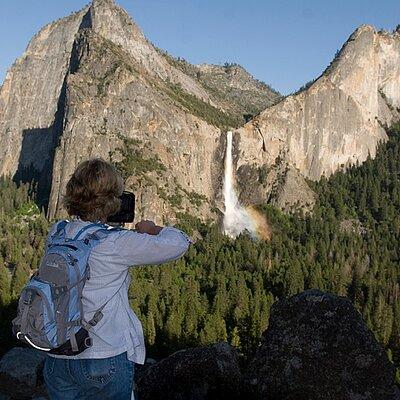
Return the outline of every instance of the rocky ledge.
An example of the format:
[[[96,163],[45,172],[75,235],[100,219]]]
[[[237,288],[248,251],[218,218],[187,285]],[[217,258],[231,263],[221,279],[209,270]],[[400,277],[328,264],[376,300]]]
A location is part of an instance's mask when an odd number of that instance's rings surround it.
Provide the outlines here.
[[[179,351],[160,361],[136,369],[136,380],[139,399],[204,400],[228,399],[307,400],[400,400],[400,392],[394,381],[394,367],[387,357],[383,348],[377,341],[349,300],[345,298],[315,290],[309,290],[293,297],[279,301],[273,305],[268,328],[262,336],[260,345],[247,366],[240,368],[236,351],[228,344],[222,343]],[[11,349],[0,361],[0,399],[46,399],[41,370],[43,365],[43,356],[33,349]]]

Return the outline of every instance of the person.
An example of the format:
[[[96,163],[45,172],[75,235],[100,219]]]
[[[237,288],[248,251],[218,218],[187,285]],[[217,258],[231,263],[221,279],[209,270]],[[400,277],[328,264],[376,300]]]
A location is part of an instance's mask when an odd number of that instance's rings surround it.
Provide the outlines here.
[[[133,266],[165,263],[181,257],[188,249],[191,239],[182,231],[173,227],[162,227],[149,220],[142,220],[136,224],[136,230],[120,229],[111,232],[91,251],[89,259],[90,277],[86,282],[82,294],[83,314],[88,321],[103,303],[107,303],[103,310],[103,318],[89,332],[93,345],[76,356],[46,355],[44,370],[44,379],[50,398],[54,400],[91,399],[113,399],[124,400],[133,398],[134,363],[145,364],[145,345],[141,323],[129,305],[128,292],[130,280],[129,267]],[[116,213],[120,206],[120,197],[124,188],[123,180],[112,164],[97,158],[81,162],[67,183],[64,205],[72,219],[65,227],[66,237],[72,237],[86,225],[95,222],[105,223],[108,217]],[[49,237],[55,232],[57,224],[50,230]]]

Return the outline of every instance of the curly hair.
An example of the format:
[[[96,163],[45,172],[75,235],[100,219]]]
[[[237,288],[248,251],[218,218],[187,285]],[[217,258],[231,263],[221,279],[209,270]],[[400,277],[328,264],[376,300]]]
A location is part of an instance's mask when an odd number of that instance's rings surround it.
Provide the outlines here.
[[[66,185],[66,193],[64,197],[64,205],[70,216],[76,216],[87,221],[100,221],[105,222],[109,216],[113,215],[119,210],[121,203],[119,198],[123,192],[124,186],[123,179],[112,164],[107,162],[100,158],[94,158],[80,163]]]

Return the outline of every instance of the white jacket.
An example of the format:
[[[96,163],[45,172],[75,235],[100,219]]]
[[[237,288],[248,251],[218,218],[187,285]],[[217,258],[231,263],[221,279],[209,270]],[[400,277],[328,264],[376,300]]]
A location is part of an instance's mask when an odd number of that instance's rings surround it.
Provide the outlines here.
[[[145,346],[142,326],[138,318],[130,307],[128,297],[128,290],[130,282],[129,267],[134,266],[152,264],[159,264],[174,260],[182,256],[186,252],[191,241],[189,237],[182,231],[172,227],[165,227],[156,235],[143,234],[130,230],[121,230],[112,232],[105,238],[92,250],[89,258],[90,278],[85,284],[82,294],[83,311],[85,320],[89,321],[97,310],[108,301],[103,310],[103,318],[88,332],[94,342],[92,346],[76,356],[63,356],[48,354],[55,357],[75,359],[98,358],[107,358],[126,352],[129,360],[139,364],[145,364]],[[66,237],[72,237],[83,227],[90,223],[82,220],[74,220],[66,225]],[[54,233],[55,227],[54,225],[49,235]],[[90,228],[87,233],[97,230]]]

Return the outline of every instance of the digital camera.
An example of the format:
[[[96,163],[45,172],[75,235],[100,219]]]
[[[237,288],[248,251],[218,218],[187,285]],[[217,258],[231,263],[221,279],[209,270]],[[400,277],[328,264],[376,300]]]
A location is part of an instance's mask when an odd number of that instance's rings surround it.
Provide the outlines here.
[[[133,192],[124,191],[122,195],[120,196],[121,204],[119,211],[112,216],[108,217],[107,222],[112,223],[131,223],[134,221],[135,211],[135,196]]]

